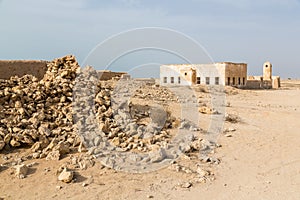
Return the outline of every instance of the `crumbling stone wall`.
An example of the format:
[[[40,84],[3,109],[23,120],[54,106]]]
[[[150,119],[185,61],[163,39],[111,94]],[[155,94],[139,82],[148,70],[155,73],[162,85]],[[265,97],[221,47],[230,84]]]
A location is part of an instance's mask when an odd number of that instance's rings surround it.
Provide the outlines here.
[[[116,77],[120,78],[123,74],[128,74],[124,72],[114,72],[107,70],[100,70],[98,71],[98,75],[100,79],[101,80],[105,81],[107,80],[111,80],[112,78],[116,78]]]
[[[243,63],[238,63],[224,62],[226,63],[221,63],[225,65],[225,75],[226,85],[241,86],[242,86],[246,85],[247,79],[247,64]]]
[[[0,60],[0,79],[10,79],[10,77],[15,76],[21,77],[25,75],[32,75],[34,76],[40,80],[42,79],[47,70],[47,61],[37,60]]]
[[[48,63],[46,72],[41,80],[31,75],[27,75],[20,77],[12,77],[8,80],[0,80],[0,151],[11,147],[30,146],[35,158],[42,158],[47,156],[54,158],[59,159],[60,155],[67,152],[67,147],[79,145],[80,141],[78,137],[73,131],[72,103],[73,89],[75,82],[76,72],[79,66],[74,56],[67,56],[62,58],[56,59]]]

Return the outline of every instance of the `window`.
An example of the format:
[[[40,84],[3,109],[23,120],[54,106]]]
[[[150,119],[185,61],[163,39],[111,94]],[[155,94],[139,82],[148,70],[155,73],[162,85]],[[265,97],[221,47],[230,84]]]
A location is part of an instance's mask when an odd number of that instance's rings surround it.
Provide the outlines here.
[[[202,78],[198,77],[196,79],[196,84],[201,84],[201,79]]]
[[[178,78],[178,84],[182,83],[181,82],[181,80],[179,76]]]
[[[233,79],[232,84],[235,85],[235,77],[233,77]]]
[[[227,84],[228,85],[230,85],[230,77],[228,77]]]
[[[187,72],[185,72],[184,75],[187,76]]]
[[[174,83],[174,77],[171,77],[171,81],[169,82]]]
[[[163,83],[167,83],[167,77],[163,77]]]
[[[238,77],[238,85],[241,85],[241,79],[242,78]]]
[[[210,83],[210,78],[208,77],[206,77],[206,85],[209,85]]]
[[[243,85],[245,85],[245,77],[243,77]]]
[[[215,77],[215,85],[219,85],[219,77]]]

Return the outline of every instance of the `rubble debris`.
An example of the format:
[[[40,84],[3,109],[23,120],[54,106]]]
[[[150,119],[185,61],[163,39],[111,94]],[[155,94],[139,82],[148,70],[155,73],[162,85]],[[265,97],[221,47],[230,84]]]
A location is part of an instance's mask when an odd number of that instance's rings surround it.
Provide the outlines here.
[[[188,188],[192,187],[193,184],[190,182],[186,182],[179,185],[183,188]]]
[[[56,187],[57,191],[58,190],[62,189],[62,186],[58,185]]]
[[[74,56],[71,55],[56,59],[51,62],[47,63],[47,70],[44,76],[40,81],[35,77],[31,75],[26,75],[22,77],[12,77],[8,80],[0,80],[0,151],[4,146],[11,147],[19,147],[27,145],[31,146],[33,154],[45,149],[53,138],[67,142],[69,146],[78,146],[75,142],[78,136],[73,131],[72,104],[72,88],[73,88],[77,70],[79,66]],[[52,151],[43,151],[40,157],[45,157]],[[65,149],[57,149],[61,154],[65,153]],[[34,158],[38,158],[37,154],[35,154]]]
[[[240,117],[234,114],[230,114],[226,113],[225,116],[225,121],[232,123],[237,123],[241,121]]]
[[[200,155],[199,158],[200,161],[206,163],[207,163],[218,164],[216,165],[220,164],[221,160],[220,162],[220,159],[213,157],[205,155]]]
[[[185,119],[181,119],[181,122],[179,126],[179,129],[186,129],[192,131],[200,131],[201,129],[194,123],[190,121]]]
[[[224,129],[223,133],[234,132],[236,131],[236,129],[231,127]]]
[[[29,169],[25,164],[20,164],[22,165],[16,165],[15,168],[15,174],[18,178],[22,179],[25,178],[28,172],[28,168]]]
[[[210,108],[206,106],[201,106],[198,110],[200,113],[205,114],[219,114],[218,111],[217,111],[214,109]]]
[[[59,174],[58,179],[58,180],[66,183],[70,183],[73,179],[74,175],[74,172],[69,170],[70,169],[64,168],[62,172]]]

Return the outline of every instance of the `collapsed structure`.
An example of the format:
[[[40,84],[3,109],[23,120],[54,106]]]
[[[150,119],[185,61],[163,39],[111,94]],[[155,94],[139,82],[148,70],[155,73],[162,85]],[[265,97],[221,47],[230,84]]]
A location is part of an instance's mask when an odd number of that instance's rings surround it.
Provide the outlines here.
[[[279,88],[280,86],[280,77],[278,76],[272,76],[272,64],[269,62],[265,62],[263,65],[263,76],[248,76],[247,84],[247,88],[251,88],[256,89],[261,88],[268,89],[275,88]]]
[[[169,131],[175,119],[168,115],[162,127],[156,127],[155,123],[149,124],[146,119],[150,118],[150,108],[134,103],[126,98],[130,85],[133,89],[140,85],[134,82],[126,82],[130,77],[127,73],[106,71],[82,70],[73,55],[55,59],[51,62],[37,61],[3,61],[1,67],[23,66],[27,69],[38,69],[46,64],[46,70],[41,69],[34,74],[42,79],[29,74],[22,76],[24,69],[14,71],[9,79],[0,79],[0,151],[18,147],[31,147],[32,158],[45,158],[49,160],[59,160],[61,156],[70,152],[79,151],[85,147],[101,147],[110,143],[126,151],[133,149],[143,152],[149,151],[161,142],[170,139]],[[99,131],[106,140],[100,141],[100,137],[90,138],[84,138],[84,135],[78,133],[86,132],[91,135],[91,127],[99,125]],[[155,88],[158,93],[159,101],[164,101],[167,97],[171,97],[171,93],[164,89]],[[142,91],[137,90],[142,93],[132,94],[141,99],[145,98]],[[95,111],[94,122],[90,117],[90,110]],[[143,137],[145,133],[153,134],[148,137]],[[121,85],[116,86],[118,78]],[[88,104],[90,99],[93,104]],[[113,105],[118,106],[113,110]],[[141,120],[142,124],[136,125]],[[81,75],[85,75],[83,81]],[[111,98],[115,103],[113,104]]]
[[[204,85],[226,85],[233,86],[241,88],[254,89],[261,89],[280,88],[280,76],[272,76],[272,64],[269,62],[264,63],[263,68],[263,76],[247,76],[247,64],[243,63],[221,62],[222,63],[202,64],[183,64],[161,65],[160,68],[160,84],[163,86],[169,86],[174,85],[181,86]]]

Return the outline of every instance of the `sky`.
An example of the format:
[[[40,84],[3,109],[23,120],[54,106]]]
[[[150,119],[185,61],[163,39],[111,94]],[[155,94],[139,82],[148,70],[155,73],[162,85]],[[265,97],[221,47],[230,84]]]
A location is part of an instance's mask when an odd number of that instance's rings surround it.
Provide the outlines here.
[[[110,38],[130,30],[146,27],[155,27],[174,31],[174,33],[185,35],[200,44],[207,56],[213,62],[229,61],[234,62],[244,62],[248,64],[248,75],[261,75],[263,62],[270,61],[273,65],[273,74],[286,78],[300,78],[299,50],[300,46],[300,0],[172,0],[105,0],[26,0],[22,1],[12,0],[0,0],[0,59],[27,59],[50,60],[70,54],[74,54],[80,64],[90,64],[99,70],[106,66],[97,66],[97,63],[89,63],[89,57],[93,49]],[[138,50],[119,57],[109,66],[111,70],[122,71],[131,71],[135,70],[150,76],[144,69],[167,63],[185,63],[183,59],[168,52],[164,52],[151,49]],[[119,48],[117,41],[108,44],[109,52]],[[172,43],[180,45],[182,41],[174,39]],[[98,59],[107,54],[99,52]],[[148,34],[144,37],[151,40],[152,35]],[[134,34],[129,40],[135,42]]]

